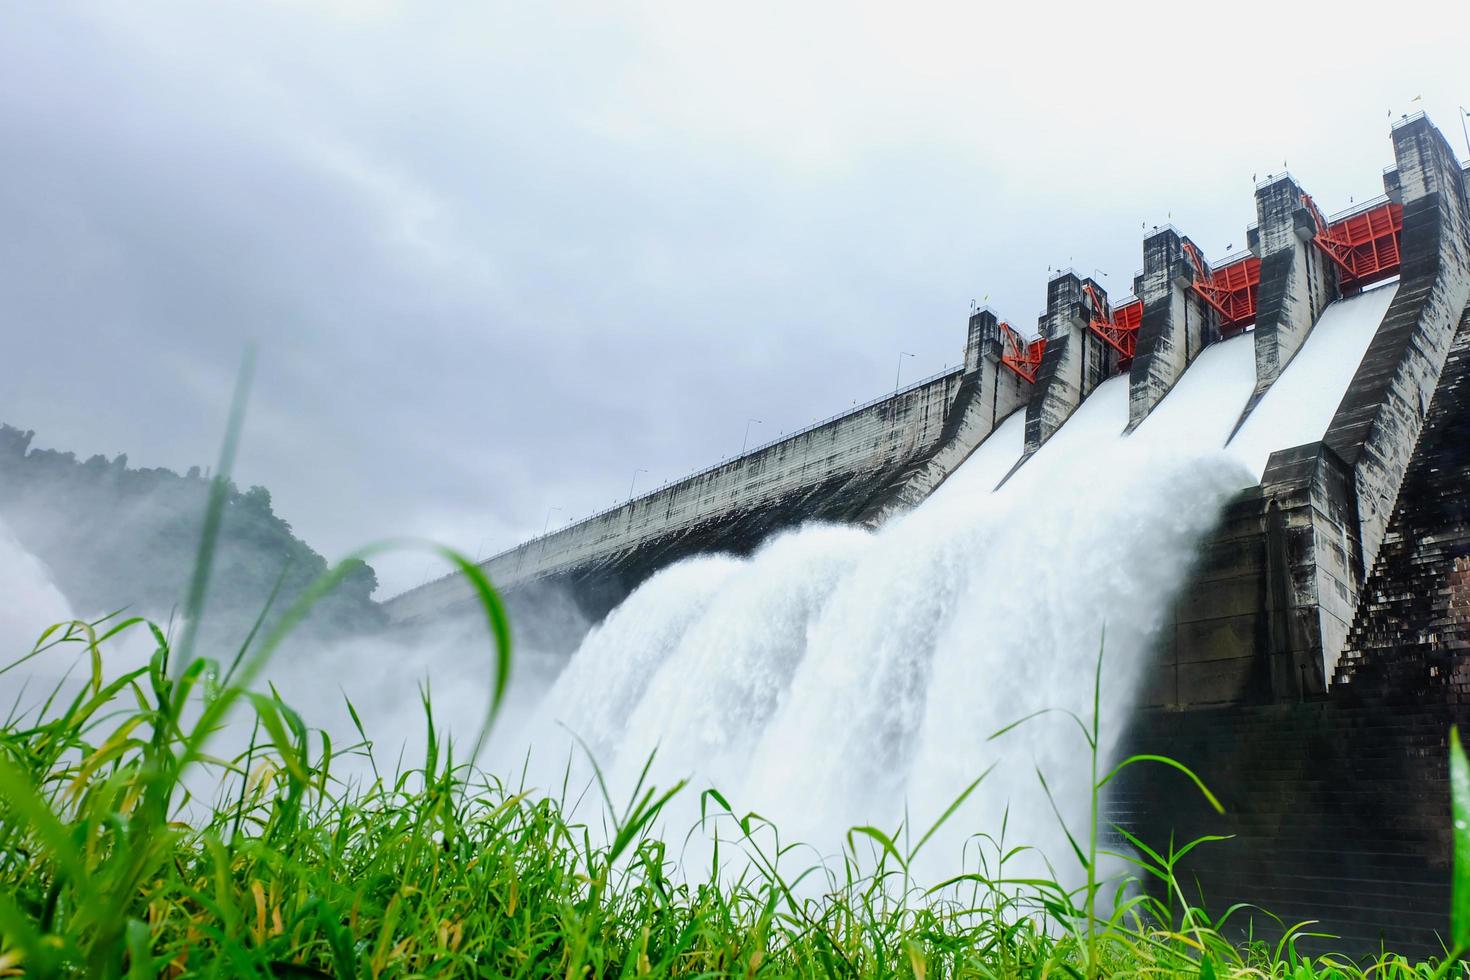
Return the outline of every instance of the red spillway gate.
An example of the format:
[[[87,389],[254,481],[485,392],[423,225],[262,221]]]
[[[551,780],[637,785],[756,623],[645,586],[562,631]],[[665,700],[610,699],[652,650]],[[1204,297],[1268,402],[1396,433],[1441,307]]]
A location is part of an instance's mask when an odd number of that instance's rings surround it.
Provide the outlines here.
[[[1092,304],[1092,312],[1088,327],[1120,354],[1119,368],[1127,369],[1135,355],[1138,332],[1141,325],[1143,305],[1141,300],[1134,299],[1110,310],[1089,281],[1082,285]]]
[[[1235,335],[1254,323],[1261,265],[1259,258],[1248,254],[1207,273],[1202,256],[1191,242],[1185,241],[1183,247],[1195,270],[1192,288],[1220,315],[1222,334],[1227,337]]]
[[[1331,221],[1324,219],[1309,196],[1303,195],[1302,202],[1310,211],[1316,226],[1314,242],[1338,267],[1340,289],[1355,290],[1400,274],[1403,207],[1385,198],[1371,203]],[[1219,314],[1222,335],[1230,338],[1255,323],[1262,261],[1252,254],[1246,254],[1208,271],[1197,248],[1186,239],[1182,246],[1195,271],[1191,288]],[[1088,327],[1119,353],[1121,368],[1126,368],[1135,355],[1143,309],[1141,301],[1135,299],[1109,310],[1090,282],[1083,286],[1093,305]],[[1045,345],[1043,338],[1028,342],[1007,323],[1001,323],[1002,363],[1028,383],[1035,383]]]
[[[1308,195],[1303,195],[1303,204],[1310,210],[1317,227],[1315,243],[1339,267],[1341,288],[1356,289],[1391,277],[1399,273],[1401,264],[1400,243],[1403,220],[1403,207],[1385,199],[1329,223],[1324,219]]]
[[[1040,338],[1028,342],[1022,338],[1018,331],[1005,322],[999,324],[1003,348],[1001,360],[1003,364],[1028,383],[1035,383],[1044,352],[1045,340]]]
[[[1303,203],[1310,211],[1316,226],[1314,242],[1339,268],[1340,289],[1355,290],[1399,274],[1401,261],[1402,206],[1386,199],[1361,208],[1334,221],[1324,219],[1309,196],[1303,195]],[[1195,269],[1193,288],[1220,316],[1223,335],[1229,337],[1254,324],[1261,263],[1254,255],[1246,255],[1207,273],[1201,256],[1193,244],[1185,241],[1184,249]]]

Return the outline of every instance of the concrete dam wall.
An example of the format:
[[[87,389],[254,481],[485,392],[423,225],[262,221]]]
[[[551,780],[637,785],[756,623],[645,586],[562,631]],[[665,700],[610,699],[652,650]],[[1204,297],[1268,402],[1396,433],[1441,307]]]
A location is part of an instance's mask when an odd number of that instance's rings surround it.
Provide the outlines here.
[[[482,566],[496,587],[511,595],[546,583],[569,592],[588,615],[599,617],[661,566],[706,551],[747,552],[778,530],[813,520],[873,525],[923,500],[1010,414],[1023,406],[1031,385],[1003,366],[998,321],[991,311],[973,313],[962,367],[922,381],[647,494],[574,525],[549,533],[488,559]],[[387,608],[396,622],[410,623],[453,614],[475,601],[460,576],[447,576],[391,599]]]
[[[1157,847],[1202,833],[1235,837],[1194,851],[1183,870],[1217,910],[1239,901],[1320,919],[1351,950],[1370,950],[1381,938],[1397,948],[1430,952],[1446,921],[1449,855],[1446,735],[1451,723],[1464,721],[1470,662],[1470,245],[1466,170],[1429,119],[1416,115],[1391,127],[1393,166],[1382,174],[1383,196],[1329,216],[1289,174],[1271,175],[1257,186],[1248,252],[1211,259],[1179,228],[1157,228],[1146,238],[1132,296],[1111,299],[1099,283],[1066,271],[1051,277],[1036,338],[987,310],[971,312],[962,368],[925,381],[488,560],[483,569],[511,599],[547,586],[563,591],[596,619],[662,567],[701,552],[749,553],[776,531],[815,520],[877,527],[952,489],[1019,479],[1079,443],[1157,437],[1157,428],[1228,411],[1225,449],[1246,463],[1255,482],[1232,496],[1171,603],[1138,689],[1126,747],[1179,757],[1217,789],[1229,812],[1223,817],[1193,807],[1163,771],[1133,773],[1112,788],[1110,819]],[[471,606],[466,584],[451,576],[396,597],[387,607],[399,624],[427,623]],[[1066,484],[1047,493],[1086,494],[1088,487]],[[1038,494],[1033,507],[1043,514],[1058,501]]]

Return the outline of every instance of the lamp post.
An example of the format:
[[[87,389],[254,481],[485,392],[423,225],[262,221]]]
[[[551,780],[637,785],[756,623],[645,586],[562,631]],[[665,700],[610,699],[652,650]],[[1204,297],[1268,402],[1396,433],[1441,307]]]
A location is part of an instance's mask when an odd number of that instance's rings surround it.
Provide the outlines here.
[[[762,420],[754,418],[748,418],[744,438],[742,442],[741,455],[744,455],[748,442],[749,431],[752,424],[763,424]]]
[[[561,506],[553,506],[548,509],[548,511],[543,529],[542,536],[545,536],[549,528],[550,521],[553,513],[561,510]]]
[[[633,498],[633,493],[637,475],[648,472],[645,468],[636,468],[630,481],[630,486],[628,494],[628,499],[630,502]]]
[[[915,357],[913,353],[900,351],[899,353],[895,378],[895,385],[894,390],[896,394],[899,387],[903,357]]]

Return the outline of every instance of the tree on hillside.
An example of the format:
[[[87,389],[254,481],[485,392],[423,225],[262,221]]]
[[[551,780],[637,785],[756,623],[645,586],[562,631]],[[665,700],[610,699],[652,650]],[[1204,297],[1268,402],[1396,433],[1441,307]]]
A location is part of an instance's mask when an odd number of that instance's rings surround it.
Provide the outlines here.
[[[74,453],[31,448],[34,432],[0,424],[0,516],[23,546],[48,565],[56,584],[79,615],[93,615],[124,608],[165,620],[182,604],[198,550],[204,509],[212,482],[194,466],[183,476],[167,469],[133,469],[124,454],[110,461],[99,454],[79,463]],[[225,640],[244,634],[280,582],[274,613],[278,614],[329,567],[325,559],[294,534],[291,525],[274,513],[270,491],[257,485],[242,491],[230,483],[204,623],[209,635]],[[380,626],[385,616],[371,596],[377,586],[376,574],[368,564],[354,560],[337,589],[321,601],[305,625],[308,630],[335,634]]]

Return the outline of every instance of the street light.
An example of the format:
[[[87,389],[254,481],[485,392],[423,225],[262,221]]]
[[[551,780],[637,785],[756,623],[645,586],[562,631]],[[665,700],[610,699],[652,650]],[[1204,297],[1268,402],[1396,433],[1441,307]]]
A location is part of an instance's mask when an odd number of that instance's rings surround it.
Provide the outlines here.
[[[545,536],[548,530],[552,514],[563,509],[559,506],[553,506],[548,509],[548,511],[543,529],[542,536]]]
[[[745,453],[746,448],[748,444],[748,439],[750,428],[752,424],[763,424],[762,420],[752,418],[748,418],[741,450],[741,456]]]
[[[897,392],[899,388],[899,381],[901,373],[902,362],[902,358],[906,356],[911,357],[915,356],[913,353],[900,351],[898,358],[898,365],[895,377],[895,386],[894,391]]]
[[[648,472],[646,468],[637,468],[633,473],[628,494],[629,501],[632,501],[634,487],[637,475]]]

